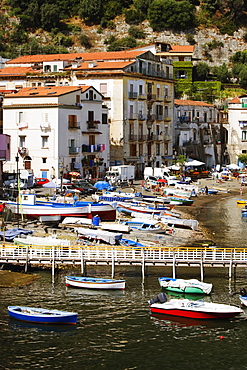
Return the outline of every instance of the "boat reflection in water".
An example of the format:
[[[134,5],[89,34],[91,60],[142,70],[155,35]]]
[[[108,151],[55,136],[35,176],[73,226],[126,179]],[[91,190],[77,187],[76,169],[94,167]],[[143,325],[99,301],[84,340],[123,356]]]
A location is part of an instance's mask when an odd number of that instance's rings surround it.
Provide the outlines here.
[[[229,321],[215,320],[201,320],[189,318],[174,316],[173,316],[162,314],[151,313],[150,316],[152,318],[161,326],[164,327],[184,327],[201,326],[209,328],[213,328],[217,329],[220,327],[226,330],[234,328],[238,322],[239,321],[244,319],[242,318],[236,318],[235,317],[234,322]]]
[[[194,294],[182,293],[167,291],[165,291],[165,293],[168,297],[170,296],[172,298],[180,298],[192,300],[194,301],[202,299],[205,299],[205,295],[203,294]],[[163,292],[163,289],[162,290]]]
[[[49,324],[43,324],[20,321],[13,318],[9,318],[8,324],[9,328],[13,330],[14,331],[21,331],[23,328],[25,331],[28,330],[35,332],[42,332],[40,331],[47,332],[54,332],[58,333],[74,331],[78,329],[76,325],[69,325],[55,324],[57,325]]]

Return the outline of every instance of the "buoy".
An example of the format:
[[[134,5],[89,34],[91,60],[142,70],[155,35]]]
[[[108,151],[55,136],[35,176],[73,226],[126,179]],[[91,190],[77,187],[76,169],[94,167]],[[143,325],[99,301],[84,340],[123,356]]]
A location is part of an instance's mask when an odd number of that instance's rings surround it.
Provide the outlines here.
[[[225,337],[224,336],[220,336],[220,340],[223,340]]]

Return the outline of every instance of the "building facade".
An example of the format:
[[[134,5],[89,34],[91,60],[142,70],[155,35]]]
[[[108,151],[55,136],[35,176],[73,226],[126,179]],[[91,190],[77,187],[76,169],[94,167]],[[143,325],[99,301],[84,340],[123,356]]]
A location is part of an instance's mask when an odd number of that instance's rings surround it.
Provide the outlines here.
[[[23,73],[23,68],[33,69],[27,73],[23,85],[28,87],[77,86],[81,87],[90,85],[95,87],[103,96],[104,103],[109,112],[108,116],[110,128],[110,164],[135,164],[137,173],[141,175],[145,166],[153,165],[158,167],[163,164],[168,167],[172,162],[173,111],[174,85],[172,64],[168,61],[162,62],[159,57],[148,51],[131,50],[122,52],[88,53],[57,55],[37,55],[20,57],[8,62],[5,71],[0,71],[0,85],[6,83],[6,88],[10,88],[6,80],[10,80],[7,69],[19,68]],[[17,79],[12,77],[12,88],[17,87]],[[17,69],[15,73],[17,78]]]
[[[24,88],[13,94],[6,95],[3,104],[3,133],[10,135],[12,140],[10,160],[5,163],[4,170],[8,172],[16,172],[17,158],[19,158],[18,169],[26,169],[36,177],[45,177],[51,180],[73,171],[79,172],[83,175],[90,173],[97,178],[109,164],[109,138],[108,109],[102,105],[102,95],[94,88],[90,86],[78,87],[64,86],[47,87],[36,87]]]

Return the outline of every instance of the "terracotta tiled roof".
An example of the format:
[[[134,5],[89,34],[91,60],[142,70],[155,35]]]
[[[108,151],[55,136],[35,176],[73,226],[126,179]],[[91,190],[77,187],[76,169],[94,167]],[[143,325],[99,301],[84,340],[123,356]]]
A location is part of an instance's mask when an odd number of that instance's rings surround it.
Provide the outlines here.
[[[194,51],[194,46],[192,45],[171,45],[172,49],[168,52],[171,53],[193,53]]]
[[[94,67],[90,67],[88,62],[85,62],[81,64],[78,68],[75,69],[80,70],[96,70],[117,69],[121,69],[133,63],[133,61],[129,62],[131,61],[126,62],[112,61],[109,62],[107,61],[103,62],[96,62]]]
[[[33,70],[32,67],[8,67],[0,69],[0,76],[5,76],[3,75],[10,76],[17,76],[21,75],[25,76],[26,73],[34,73],[41,72],[38,70]]]
[[[230,102],[229,100],[229,104],[234,104],[232,103],[240,104],[241,102],[239,97],[237,97],[233,98]]]
[[[89,86],[78,87],[78,86],[52,86],[48,87],[33,87],[23,88],[21,89],[15,94],[6,95],[5,98],[10,98],[27,97],[31,97],[36,96],[34,97],[47,96],[58,96],[62,95],[79,90],[85,91]]]
[[[134,58],[139,55],[143,54],[143,51],[131,50],[129,51],[105,52],[83,53],[60,54],[36,55],[29,55],[18,57],[5,63],[8,64],[12,64],[37,63],[53,61],[72,61],[80,58],[84,61],[111,60],[123,60],[127,59],[130,60]]]
[[[214,107],[214,105],[201,101],[186,100],[174,99],[174,104],[178,105],[189,106],[207,106]]]

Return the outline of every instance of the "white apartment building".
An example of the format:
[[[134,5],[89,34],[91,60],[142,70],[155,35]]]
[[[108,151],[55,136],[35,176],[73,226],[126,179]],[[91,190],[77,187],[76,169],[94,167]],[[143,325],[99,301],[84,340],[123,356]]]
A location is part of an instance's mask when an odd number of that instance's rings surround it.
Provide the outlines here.
[[[238,164],[238,155],[243,154],[247,154],[247,95],[245,94],[232,99],[228,104],[228,124],[226,125],[228,130],[228,140],[227,149],[230,163]]]
[[[159,168],[163,163],[166,167],[172,163],[173,107],[174,91],[173,68],[170,61],[162,62],[159,56],[154,56],[151,51],[130,50],[121,52],[110,52],[46,55],[23,56],[8,62],[4,71],[0,71],[0,83],[4,84],[9,68],[32,68],[34,71],[27,73],[24,85],[30,87],[51,86],[93,86],[103,95],[105,104],[109,111],[108,115],[110,128],[110,164],[135,164],[137,173],[142,173],[145,166],[153,165]],[[11,82],[17,81],[17,69],[15,75]]]
[[[11,159],[4,164],[4,170],[8,172],[15,172],[17,167],[16,157],[19,157],[19,169],[26,169],[37,177],[44,177],[50,179],[59,178],[63,174],[67,174],[71,171],[77,171],[84,175],[89,172],[95,177],[100,175],[109,164],[109,137],[108,110],[102,103],[102,95],[92,86],[75,87],[71,86],[58,86],[52,87],[47,86],[43,87],[29,87],[21,89],[17,93],[6,95],[3,102],[3,132],[11,136]]]
[[[220,163],[222,142],[221,131],[221,127],[219,121],[219,111],[214,105],[201,101],[184,100],[174,99],[174,123],[175,127],[174,132],[174,151],[177,155],[182,154],[187,156],[204,162],[208,168],[212,168],[216,164]]]

